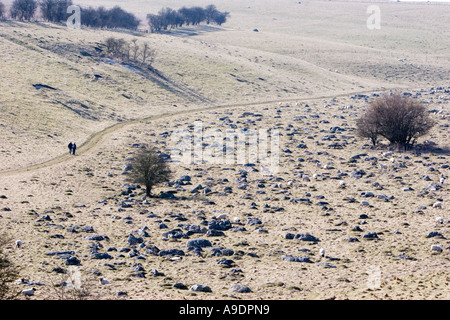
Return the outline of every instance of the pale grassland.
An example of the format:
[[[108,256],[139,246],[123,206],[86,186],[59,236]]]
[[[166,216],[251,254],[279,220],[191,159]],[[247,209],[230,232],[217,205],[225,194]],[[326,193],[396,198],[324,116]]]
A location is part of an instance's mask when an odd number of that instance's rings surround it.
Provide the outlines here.
[[[2,43],[3,53],[2,80],[11,89],[2,93],[2,107],[7,123],[16,123],[14,135],[2,126],[6,138],[12,145],[4,145],[2,153],[9,161],[2,161],[2,169],[11,168],[45,160],[59,154],[68,140],[85,141],[89,135],[115,122],[162,113],[191,105],[189,101],[120,66],[101,63],[79,54],[84,50],[91,52],[108,36],[115,35],[130,39],[137,37],[141,42],[146,41],[157,48],[156,68],[179,88],[196,93],[214,105],[271,101],[279,99],[337,95],[348,92],[367,91],[384,88],[416,88],[435,85],[437,81],[446,81],[449,77],[449,31],[444,26],[448,16],[443,5],[381,3],[381,30],[369,30],[366,26],[368,2],[337,2],[307,1],[300,4],[289,1],[252,1],[247,3],[229,1],[215,3],[219,9],[231,13],[230,21],[221,28],[198,28],[197,35],[186,37],[184,32],[171,31],[170,35],[112,33],[106,31],[84,30],[80,31],[44,24],[2,23]],[[106,8],[118,4],[140,16],[146,12],[155,12],[166,5],[175,8],[191,4],[179,1],[168,3],[155,1],[151,3],[103,1]],[[33,153],[36,131],[29,140],[17,136],[24,128],[42,131],[41,151]],[[80,109],[80,103],[88,107],[82,119],[55,101]],[[30,85],[40,83],[56,87],[58,92],[38,92]],[[32,157],[26,158],[12,150],[19,144]],[[20,104],[23,116],[14,116],[14,112]],[[94,74],[100,74],[102,78],[94,83]],[[57,118],[45,116],[55,112],[60,114]],[[79,1],[80,5],[95,4],[88,1]],[[193,1],[192,5],[207,5]]]

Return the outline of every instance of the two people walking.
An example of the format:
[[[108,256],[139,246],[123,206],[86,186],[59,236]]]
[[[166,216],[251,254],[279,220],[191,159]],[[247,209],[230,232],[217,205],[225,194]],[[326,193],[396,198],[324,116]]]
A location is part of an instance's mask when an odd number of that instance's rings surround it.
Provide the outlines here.
[[[74,143],[70,142],[68,146],[69,150],[69,154],[71,154],[75,155],[76,149],[77,148],[76,143]]]

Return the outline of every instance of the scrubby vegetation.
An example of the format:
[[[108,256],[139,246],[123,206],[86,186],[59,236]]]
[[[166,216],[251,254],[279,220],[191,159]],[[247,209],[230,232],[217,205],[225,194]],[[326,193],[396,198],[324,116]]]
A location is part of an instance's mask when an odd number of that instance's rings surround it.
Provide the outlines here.
[[[67,12],[67,8],[73,4],[71,0],[42,0],[39,4],[40,9],[44,20],[56,23],[61,22],[66,20],[68,16]]]
[[[10,9],[10,16],[12,19],[16,19],[22,21],[30,21],[34,16],[38,7],[38,5],[37,1],[33,0],[15,0],[12,5]]]
[[[154,186],[158,184],[169,180],[171,176],[171,172],[169,168],[168,164],[155,147],[149,149],[144,149],[139,153],[135,155],[131,163],[132,169],[130,175],[130,181],[136,183],[141,183],[145,185],[146,189],[146,196],[149,197],[151,196],[151,191]]]
[[[5,16],[5,7],[3,3],[1,1],[0,4],[0,19],[3,19]]]
[[[418,138],[428,133],[435,124],[435,121],[429,117],[426,107],[417,100],[407,96],[395,92],[394,94],[384,95],[373,101],[366,112],[357,122],[357,127],[358,133],[361,137],[368,138],[372,141],[373,145],[376,145],[378,136],[381,136],[389,141],[391,145],[396,145],[405,149],[411,147],[416,142]]]
[[[82,25],[89,27],[98,28],[110,28],[108,29],[116,28],[136,30],[140,23],[140,20],[133,14],[127,12],[118,6],[108,10],[101,6],[102,7],[94,8],[90,7],[81,9],[81,13],[82,17],[81,21]]]
[[[10,241],[10,237],[2,233],[0,236],[0,300],[11,300],[17,298],[20,292],[11,285],[17,280],[19,276],[19,271],[17,267],[11,262],[8,256],[5,251],[7,245]]]
[[[148,43],[143,43],[141,46],[137,41],[137,39],[134,39],[129,42],[123,39],[118,39],[113,37],[109,37],[105,42],[107,53],[110,58],[117,59],[124,62],[131,62],[139,64],[145,64],[149,66],[153,63],[155,56],[155,50],[149,47]]]

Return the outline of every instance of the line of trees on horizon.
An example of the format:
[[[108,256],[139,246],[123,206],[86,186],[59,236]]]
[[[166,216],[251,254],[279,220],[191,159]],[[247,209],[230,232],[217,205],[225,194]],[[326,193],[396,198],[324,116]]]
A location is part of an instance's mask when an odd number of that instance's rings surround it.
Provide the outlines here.
[[[230,12],[222,12],[218,10],[215,5],[209,5],[204,8],[198,6],[189,8],[186,7],[176,10],[169,8],[163,8],[156,14],[147,14],[147,21],[151,32],[155,32],[180,27],[184,25],[197,25],[201,23],[221,25],[226,22]],[[66,21],[71,14],[67,12],[67,8],[73,4],[72,0],[14,0],[8,12],[5,6],[0,0],[0,19],[6,19],[9,12],[9,18],[21,21],[28,21],[37,20],[37,13],[39,8],[42,20],[54,23],[61,23]],[[96,8],[80,6],[81,14],[81,25],[94,28],[106,28],[111,29],[116,28],[133,30],[137,30],[141,22],[135,15],[124,10],[119,6],[108,9],[102,6]]]

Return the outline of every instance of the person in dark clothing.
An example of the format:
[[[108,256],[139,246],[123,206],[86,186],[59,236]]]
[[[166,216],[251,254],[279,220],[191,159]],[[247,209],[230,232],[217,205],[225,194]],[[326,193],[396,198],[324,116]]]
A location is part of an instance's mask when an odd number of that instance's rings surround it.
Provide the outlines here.
[[[68,146],[69,150],[69,154],[72,154],[73,145],[71,141]]]
[[[72,146],[72,154],[75,155],[76,149],[77,148],[76,143],[73,143]]]

